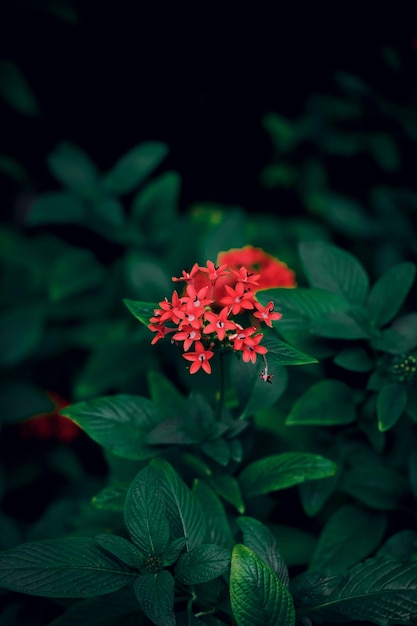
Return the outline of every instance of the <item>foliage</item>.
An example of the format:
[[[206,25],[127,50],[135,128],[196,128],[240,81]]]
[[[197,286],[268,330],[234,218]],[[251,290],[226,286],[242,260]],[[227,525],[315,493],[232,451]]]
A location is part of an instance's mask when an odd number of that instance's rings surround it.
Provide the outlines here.
[[[20,228],[4,223],[0,231],[2,264],[2,440],[0,585],[5,625],[19,619],[29,626],[46,612],[50,626],[131,624],[277,626],[368,622],[382,626],[417,622],[417,532],[415,521],[417,490],[417,313],[413,308],[416,268],[410,216],[415,194],[390,190],[375,189],[370,211],[327,187],[327,155],[355,155],[359,149],[369,151],[383,172],[398,171],[400,155],[389,135],[369,132],[345,133],[338,124],[361,115],[366,95],[352,77],[338,76],[347,98],[312,100],[305,118],[292,122],[275,113],[264,118],[277,152],[261,179],[270,189],[285,184],[303,201],[303,222],[237,208],[199,204],[183,210],[179,203],[181,182],[178,172],[163,170],[168,146],[152,140],[134,146],[103,173],[84,150],[70,142],[61,143],[47,156],[47,165],[61,188],[36,195]],[[37,111],[16,68],[2,64],[2,74],[13,75],[20,95],[5,94],[29,116]],[[320,150],[320,158],[304,161],[297,149],[306,143]],[[399,226],[386,243],[396,212],[405,206]],[[28,510],[29,493],[37,493],[35,510]],[[322,120],[325,132],[316,134],[315,118]]]

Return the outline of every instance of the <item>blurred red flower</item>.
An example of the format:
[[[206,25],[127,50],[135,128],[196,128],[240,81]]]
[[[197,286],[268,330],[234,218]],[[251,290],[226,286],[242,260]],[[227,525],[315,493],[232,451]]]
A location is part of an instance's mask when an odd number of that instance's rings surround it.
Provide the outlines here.
[[[55,439],[62,442],[69,443],[73,441],[79,435],[80,431],[79,427],[71,420],[64,416],[59,414],[59,411],[69,405],[70,403],[58,394],[50,391],[46,394],[54,404],[54,408],[49,412],[35,415],[20,424],[20,432],[22,437],[27,438],[35,438],[44,440],[49,439]]]

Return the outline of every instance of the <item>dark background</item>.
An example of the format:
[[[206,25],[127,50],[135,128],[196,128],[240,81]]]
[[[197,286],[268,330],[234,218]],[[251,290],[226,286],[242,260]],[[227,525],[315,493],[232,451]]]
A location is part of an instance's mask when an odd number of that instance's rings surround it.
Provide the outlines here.
[[[49,176],[44,157],[62,140],[70,140],[85,149],[102,169],[108,168],[133,145],[146,140],[162,140],[171,147],[166,166],[178,170],[183,180],[182,207],[196,201],[213,201],[239,204],[251,212],[267,208],[268,200],[259,185],[258,175],[271,158],[272,146],[261,122],[264,113],[275,111],[291,118],[301,114],[311,93],[335,91],[334,74],[339,70],[350,72],[394,92],[397,86],[386,84],[386,69],[381,60],[381,49],[388,45],[399,51],[414,81],[417,53],[414,40],[417,30],[411,15],[379,11],[368,15],[345,4],[332,11],[306,9],[302,4],[287,6],[276,2],[273,10],[252,5],[251,9],[203,3],[178,10],[162,3],[70,1],[15,1],[0,4],[0,58],[14,62],[24,74],[40,105],[40,116],[31,118],[11,109],[7,103],[0,102],[0,151],[20,161],[30,173],[33,188],[37,193],[57,185]],[[13,191],[10,182],[2,180],[7,189],[6,201],[12,200]]]

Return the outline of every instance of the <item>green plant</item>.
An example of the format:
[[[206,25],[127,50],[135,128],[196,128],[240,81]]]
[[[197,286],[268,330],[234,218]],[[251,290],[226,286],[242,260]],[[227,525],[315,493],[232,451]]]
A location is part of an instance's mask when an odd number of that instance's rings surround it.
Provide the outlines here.
[[[364,622],[379,624],[413,624],[417,617],[416,444],[417,397],[416,382],[417,313],[407,308],[407,297],[415,278],[415,264],[403,261],[380,276],[371,287],[367,271],[356,257],[333,244],[318,240],[299,243],[300,287],[256,290],[257,310],[281,313],[270,326],[262,326],[262,339],[272,384],[262,380],[259,359],[236,359],[233,328],[218,334],[209,315],[204,322],[212,367],[189,374],[181,351],[165,339],[152,348],[158,356],[146,373],[148,394],[117,393],[82,400],[61,410],[103,448],[110,469],[105,484],[93,498],[94,524],[89,527],[87,514],[72,536],[20,544],[0,554],[0,584],[8,590],[72,601],[50,624],[110,624],[114,623],[240,625]],[[181,315],[172,318],[174,299],[158,303],[126,299],[127,308],[146,326],[156,311],[168,312],[167,320],[178,326]],[[153,336],[145,329],[149,343]]]

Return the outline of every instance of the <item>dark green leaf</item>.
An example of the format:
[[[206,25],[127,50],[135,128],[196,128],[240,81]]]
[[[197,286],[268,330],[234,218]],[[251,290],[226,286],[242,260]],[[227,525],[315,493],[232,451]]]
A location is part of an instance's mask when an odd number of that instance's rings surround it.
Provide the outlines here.
[[[39,114],[39,109],[38,104],[26,79],[19,68],[13,63],[9,61],[3,60],[0,63],[0,94],[6,102],[20,113],[30,116],[35,116]]]
[[[305,481],[332,476],[336,471],[337,467],[334,462],[319,455],[300,452],[285,452],[260,459],[249,464],[239,475],[239,482],[244,496],[251,497],[290,487]]]
[[[386,383],[380,390],[378,394],[376,406],[378,421],[378,427],[381,432],[388,430],[397,422],[404,410],[407,402],[407,394],[403,385],[395,383]]]
[[[268,352],[266,357],[272,374],[274,372],[276,367],[286,365],[299,365],[313,363],[317,363],[317,359],[303,353],[292,346],[280,340],[271,334],[269,334],[262,339],[262,344],[267,348]]]
[[[230,460],[230,449],[228,443],[223,438],[218,438],[213,440],[204,442],[201,446],[201,450],[209,457],[216,461],[218,463],[223,466],[227,466]]]
[[[372,287],[369,294],[367,306],[372,321],[378,326],[383,326],[394,318],[401,308],[411,288],[415,278],[416,270],[416,266],[412,263],[406,262],[397,265],[389,269]]]
[[[259,365],[245,362],[241,359],[233,359],[232,364],[231,372],[240,407],[240,411],[239,418],[241,419],[254,414],[256,412],[273,405],[285,391],[288,377],[285,367],[273,366],[273,372],[274,376],[272,384],[268,384],[264,381],[260,379],[260,370]]]
[[[153,467],[147,466],[141,470],[133,481],[127,493],[124,512],[124,519],[126,527],[133,541],[145,555],[160,555],[167,547],[169,543],[169,527],[165,503],[164,493],[161,487],[158,474]]]
[[[228,548],[232,546],[234,542],[227,516],[222,503],[213,490],[202,480],[196,480],[192,490],[194,495],[200,503],[201,507],[205,514],[207,531],[206,538],[209,543],[213,543]]]
[[[35,226],[49,224],[57,224],[80,223],[84,218],[86,214],[85,207],[79,199],[67,193],[61,192],[50,192],[41,195],[30,205],[26,223],[31,226]]]
[[[49,280],[49,297],[54,301],[60,300],[94,287],[101,284],[105,276],[104,269],[90,250],[74,248],[65,252],[55,262],[51,269]]]
[[[138,145],[125,154],[113,167],[104,178],[103,182],[105,191],[116,194],[123,194],[131,191],[136,187],[155,170],[168,153],[168,148],[164,143],[156,142],[145,142]]]
[[[200,430],[199,432],[197,425],[189,423],[183,416],[179,417],[173,417],[165,420],[160,423],[153,429],[149,433],[146,438],[146,443],[152,445],[183,445],[198,444],[204,435]]]
[[[210,484],[219,496],[234,506],[239,513],[243,514],[245,510],[245,505],[243,501],[240,487],[238,481],[232,476],[228,474],[218,474],[210,477]]]
[[[387,556],[399,561],[407,561],[413,559],[417,553],[417,531],[408,529],[397,532],[388,539],[378,551],[376,556],[381,557]]]
[[[96,190],[98,183],[98,172],[96,166],[87,154],[76,145],[66,142],[62,142],[53,152],[49,154],[47,160],[49,168],[53,175],[64,185],[69,187],[81,195],[90,198]]]
[[[120,201],[115,198],[109,197],[105,198],[100,198],[94,201],[92,206],[94,214],[89,218],[97,222],[97,218],[107,226],[110,226],[114,231],[114,241],[119,241],[119,240],[115,233],[123,232],[122,228],[125,224],[126,221],[124,208]]]
[[[174,580],[171,574],[166,569],[156,574],[148,574],[137,577],[134,583],[134,590],[138,600],[146,616],[157,626],[175,626],[176,622],[173,610],[174,602]]]
[[[417,501],[417,451],[413,450],[410,454],[408,460],[408,467],[410,484],[411,490]]]
[[[293,525],[292,526],[280,524],[279,525],[271,524],[269,526],[275,537],[280,551],[283,556],[284,560],[288,567],[296,565],[307,565],[311,558],[315,548],[316,543],[316,539],[312,534]]]
[[[125,538],[110,534],[101,534],[95,536],[96,542],[107,552],[114,556],[122,562],[132,568],[139,569],[143,566],[144,560],[144,556],[132,543]]]
[[[380,337],[372,341],[372,347],[377,350],[393,354],[397,354],[406,353],[414,349],[417,345],[417,312],[412,312],[395,320],[390,327],[386,329],[382,332]]]
[[[314,553],[308,569],[327,574],[332,574],[341,572],[362,560],[373,553],[383,538],[386,528],[386,519],[384,515],[363,509],[353,504],[347,504],[337,509],[328,520],[321,533]]]
[[[188,551],[203,542],[206,532],[205,518],[199,502],[169,463],[161,459],[154,459],[151,464],[158,472],[166,506],[166,512],[170,527],[172,538],[185,537],[187,541],[186,546]]]
[[[150,318],[154,316],[154,309],[159,308],[158,304],[152,303],[135,301],[127,299],[122,300],[126,306],[133,315],[146,326],[148,326]],[[151,340],[151,334],[150,337]]]
[[[367,372],[371,370],[373,366],[373,361],[366,351],[360,347],[354,347],[350,348],[346,348],[340,351],[334,358],[334,363],[343,368],[350,371],[361,372]]]
[[[48,624],[48,626],[121,626],[139,626],[140,614],[140,610],[137,599],[131,587],[106,595],[77,602],[69,606],[64,613]]]
[[[288,570],[282,555],[279,549],[275,538],[270,529],[257,519],[249,517],[239,517],[236,521],[243,534],[243,543],[249,548],[268,565],[278,576],[283,584],[288,588],[289,582]]]
[[[310,589],[304,587],[297,612],[299,616],[307,616],[315,621],[335,623],[341,621],[370,621],[378,625],[399,624],[411,624],[417,618],[417,561],[401,563],[389,558],[372,558],[355,566],[351,569],[347,578],[342,578],[339,583],[327,589],[325,585],[319,586],[317,580],[311,579]]]
[[[318,479],[299,484],[299,492],[302,505],[307,516],[316,516],[323,508],[326,503],[334,492],[337,486],[339,478],[339,472],[336,472],[333,476],[326,478]]]
[[[120,482],[108,486],[102,489],[97,495],[93,497],[91,503],[93,507],[99,510],[108,510],[112,511],[123,512],[127,493],[130,485],[126,482]]]
[[[397,471],[387,466],[380,466],[366,463],[349,469],[343,472],[339,484],[339,488],[342,492],[346,493],[355,498],[360,502],[373,509],[380,510],[394,510],[398,508],[402,497],[408,492],[408,485],[406,479]]]
[[[0,554],[0,585],[8,589],[31,595],[39,595],[47,597],[64,598],[90,597],[109,593],[121,588],[133,580],[132,570],[113,557],[104,552],[93,539],[81,538],[68,538],[66,539],[48,540],[24,544]]]
[[[54,404],[45,391],[28,382],[16,380],[2,383],[0,386],[0,412],[1,418],[4,423],[17,423],[23,420],[31,417],[37,414],[48,413],[54,408]]]
[[[169,239],[172,232],[172,225],[176,215],[181,183],[180,176],[175,172],[166,172],[150,182],[138,193],[133,202],[131,215],[133,223],[139,223],[148,235],[152,242],[157,245],[164,243]]]
[[[186,544],[186,537],[179,537],[170,543],[170,544],[163,553],[162,558],[162,563],[164,567],[168,567],[177,561]]]
[[[363,304],[368,291],[369,279],[362,265],[354,256],[342,249],[326,242],[318,241],[316,242],[302,242],[299,247],[301,257],[306,275],[311,286],[329,291],[342,296],[349,302],[353,304]]]
[[[42,337],[44,322],[39,311],[31,310],[30,307],[26,309],[14,309],[4,312],[0,316],[0,365],[7,367],[14,366],[30,356],[38,346]]]
[[[65,415],[74,421],[85,430],[90,437],[108,450],[119,456],[134,460],[141,460],[149,458],[157,453],[144,443],[145,435],[161,421],[161,416],[155,405],[146,398],[125,394],[103,397],[78,403],[65,408]]]
[[[372,328],[364,310],[358,309],[350,309],[346,312],[331,313],[325,314],[310,325],[310,332],[314,335],[331,339],[348,339],[348,340],[372,338],[376,331]]]
[[[263,305],[267,305],[269,301],[272,301],[276,310],[283,313],[283,321],[294,316],[294,314],[301,315],[311,321],[322,318],[322,314],[342,312],[346,310],[348,305],[343,297],[329,291],[320,289],[299,287],[295,289],[282,288],[270,289],[261,291],[257,294],[257,298]]]
[[[349,424],[355,420],[355,408],[352,397],[352,390],[344,383],[338,380],[325,379],[313,384],[294,404],[290,413],[286,421],[286,425],[321,425],[328,426],[345,424]]]
[[[267,624],[271,626],[293,626],[295,622],[295,611],[292,597],[288,590],[271,568],[251,550],[246,546],[239,544],[233,549],[231,565],[230,593],[233,615],[238,626],[263,626]]]
[[[202,544],[183,554],[178,561],[175,571],[175,577],[178,582],[188,585],[204,583],[214,579],[226,572],[230,564],[230,549],[213,544]]]
[[[174,385],[170,379],[165,376],[162,372],[155,370],[151,370],[147,372],[147,379],[150,397],[161,412],[167,414],[167,416],[175,413],[179,415],[187,413],[187,400]]]

